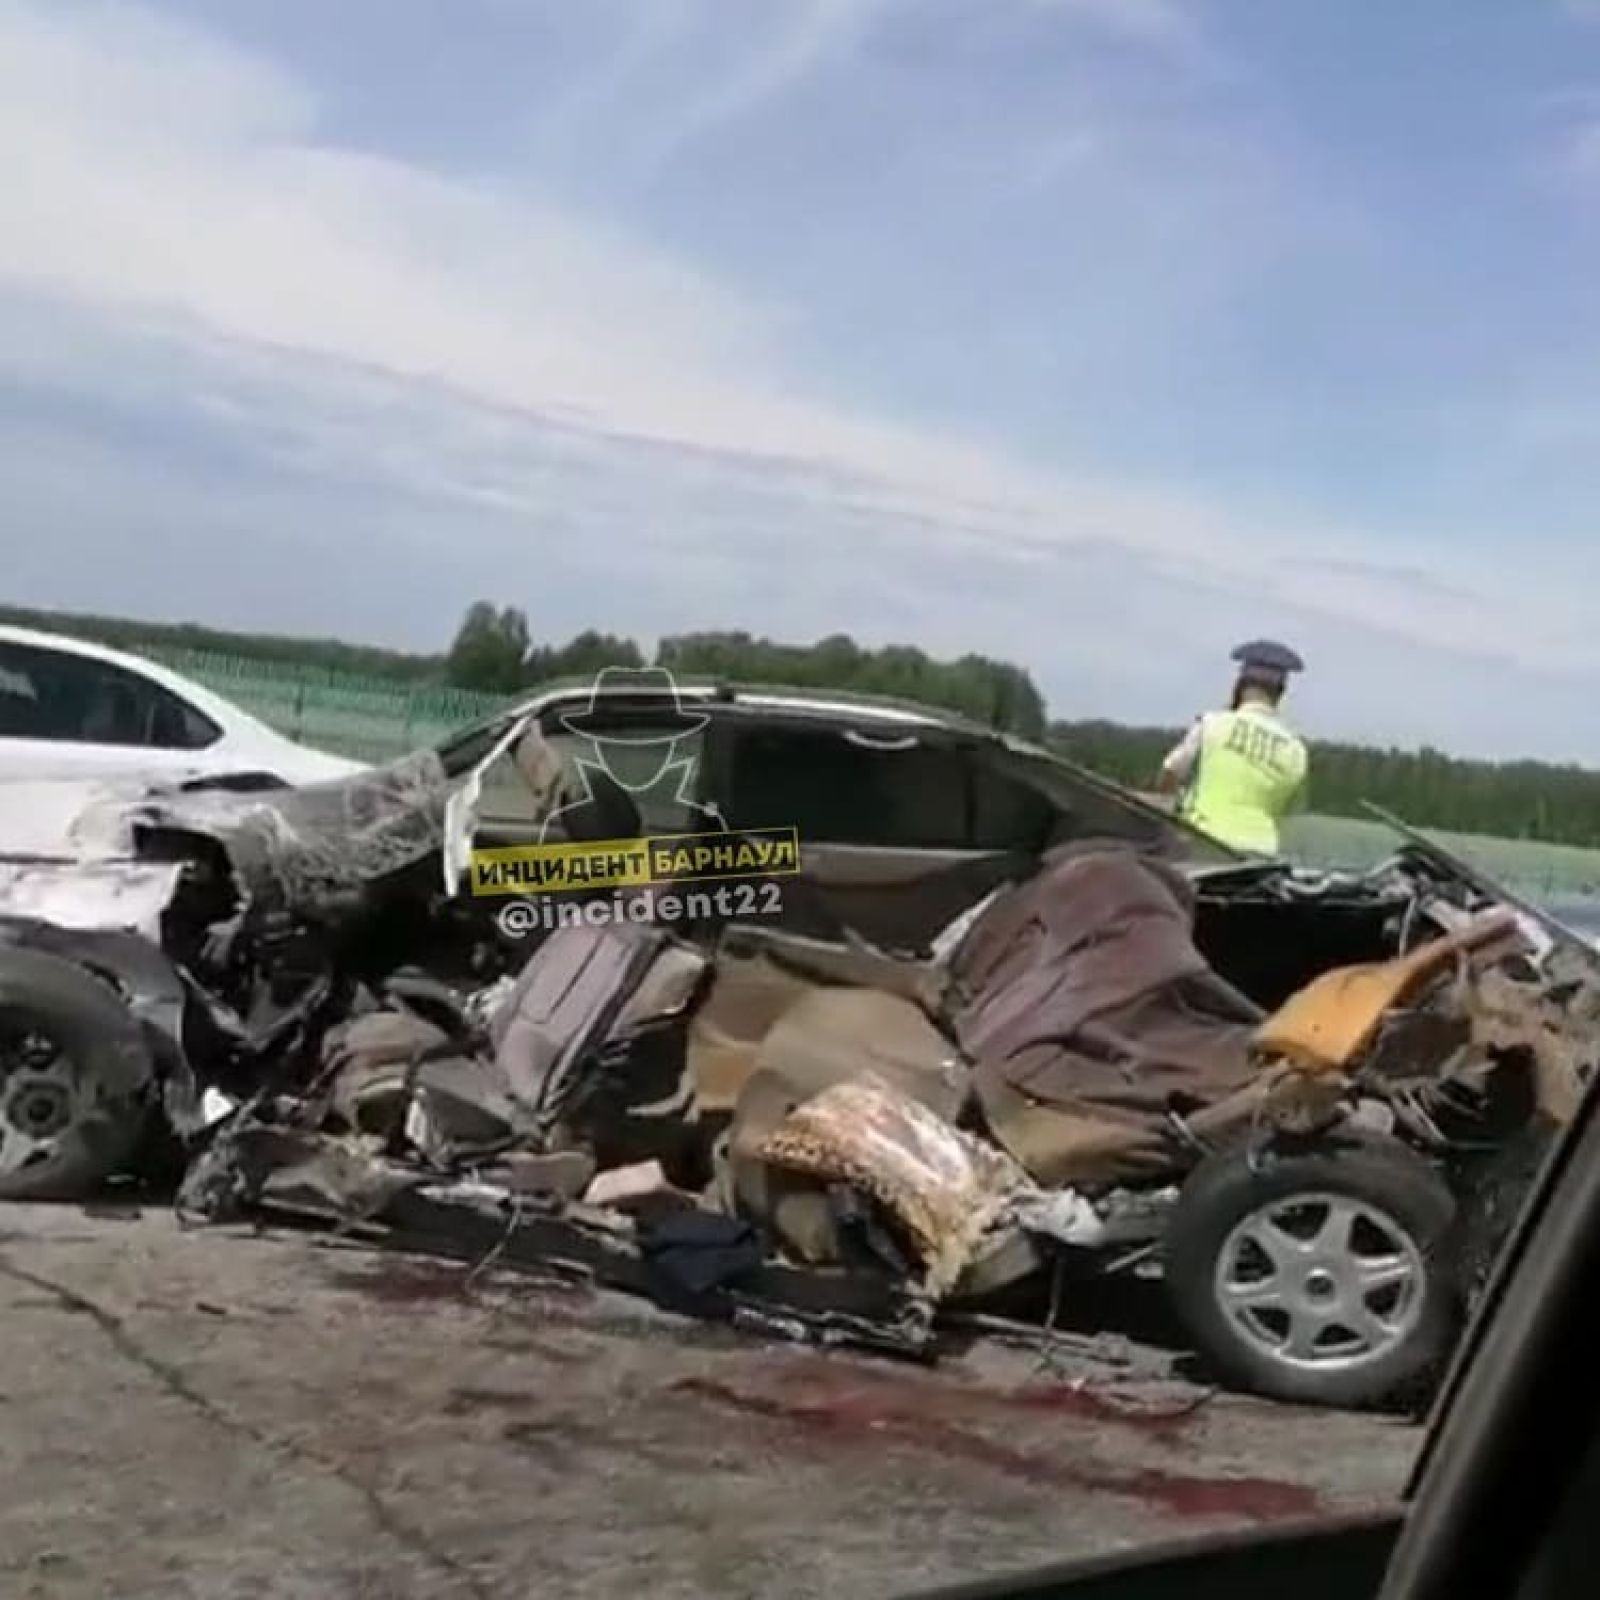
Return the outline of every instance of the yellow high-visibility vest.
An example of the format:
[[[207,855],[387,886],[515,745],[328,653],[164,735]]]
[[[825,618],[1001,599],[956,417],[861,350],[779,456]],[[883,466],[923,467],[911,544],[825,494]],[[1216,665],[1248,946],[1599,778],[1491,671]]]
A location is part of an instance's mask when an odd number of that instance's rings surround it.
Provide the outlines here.
[[[1236,711],[1211,712],[1202,718],[1199,756],[1180,801],[1179,813],[1196,827],[1236,850],[1274,856],[1280,849],[1279,823],[1298,797],[1309,768],[1307,746],[1268,706],[1249,702]]]

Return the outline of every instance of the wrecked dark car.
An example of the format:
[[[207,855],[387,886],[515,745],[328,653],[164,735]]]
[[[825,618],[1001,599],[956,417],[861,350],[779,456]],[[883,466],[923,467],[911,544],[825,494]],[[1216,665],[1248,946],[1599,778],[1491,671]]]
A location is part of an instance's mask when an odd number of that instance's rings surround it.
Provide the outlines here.
[[[834,936],[840,911],[868,938],[912,949],[1058,836],[1100,830],[1142,842],[1174,837],[1200,862],[1229,856],[1087,773],[981,729],[896,703],[683,685],[663,696],[579,686],[544,693],[407,758],[337,781],[294,789],[217,778],[169,792],[113,782],[0,784],[0,943],[77,966],[43,980],[40,961],[0,995],[60,993],[55,1010],[107,1011],[84,997],[82,975],[94,975],[141,1025],[146,1048],[123,1047],[127,1068],[109,1081],[158,1085],[165,1123],[186,1139],[208,1120],[202,1088],[215,1108],[289,1062],[374,985],[407,984],[414,1000],[432,982],[469,990],[521,965],[529,941],[504,939],[489,904],[461,891],[470,852],[555,838],[679,834],[698,826],[697,809],[744,824],[782,819],[802,833],[810,893],[787,897],[782,922],[797,931]],[[43,1195],[78,1189],[126,1159],[134,1135],[126,1097],[97,1111],[70,1087],[84,1041],[51,1057],[43,1033],[11,1030],[0,1110],[0,1195]],[[629,742],[670,732],[674,781],[627,792],[605,769],[586,764],[571,730],[580,717],[588,734]],[[106,1093],[98,1070],[89,1098]]]
[[[1449,1350],[1462,1302],[1545,1137],[1571,1114],[1600,1041],[1600,987],[1591,950],[1420,840],[1362,876],[1305,874],[1284,864],[1196,858],[1129,798],[1127,828],[1090,831],[875,886],[870,928],[803,853],[780,921],[562,921],[533,948],[508,946],[460,885],[484,815],[485,777],[507,755],[546,813],[586,795],[578,838],[633,839],[648,825],[622,786],[579,782],[531,712],[509,718],[452,770],[431,752],[339,784],[269,794],[158,794],[85,815],[78,861],[8,861],[0,888],[0,1016],[6,1065],[0,1191],[14,1197],[72,1194],[134,1160],[152,1121],[180,1144],[183,1210],[205,1219],[264,1213],[322,1220],[421,1248],[573,1271],[767,1332],[935,1356],[952,1327],[1039,1317],[1096,1275],[1155,1273],[1205,1361],[1235,1385],[1306,1402],[1374,1404],[1426,1376]],[[1096,785],[1097,822],[1117,817]]]

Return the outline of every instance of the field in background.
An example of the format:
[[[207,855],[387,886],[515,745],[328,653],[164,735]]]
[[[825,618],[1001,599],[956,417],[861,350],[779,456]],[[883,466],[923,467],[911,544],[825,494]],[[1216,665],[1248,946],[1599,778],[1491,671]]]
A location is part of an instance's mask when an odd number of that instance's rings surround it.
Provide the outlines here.
[[[196,651],[149,649],[141,652],[210,687],[297,741],[360,760],[383,761],[436,741],[507,702],[501,697],[434,685],[409,686],[396,681]],[[1600,895],[1600,852],[1538,842],[1442,833],[1433,835],[1485,870],[1530,895],[1549,900]],[[1379,822],[1311,815],[1291,822],[1286,838],[1288,853],[1312,866],[1361,868],[1373,864],[1395,847],[1395,836]]]
[[[1429,836],[1496,878],[1543,899],[1600,895],[1600,851],[1520,840],[1425,829]],[[1285,848],[1291,856],[1317,866],[1366,867],[1375,864],[1396,847],[1397,836],[1381,822],[1313,815],[1295,819],[1286,827]]]

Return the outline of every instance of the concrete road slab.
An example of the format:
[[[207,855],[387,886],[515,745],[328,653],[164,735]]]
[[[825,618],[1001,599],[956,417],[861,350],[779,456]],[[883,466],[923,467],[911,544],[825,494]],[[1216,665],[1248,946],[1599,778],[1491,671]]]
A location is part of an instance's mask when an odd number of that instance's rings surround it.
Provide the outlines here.
[[[778,1346],[666,1316],[619,1297],[290,1235],[180,1227],[168,1213],[15,1206],[0,1213],[0,1298],[5,1327],[0,1389],[0,1593],[57,1600],[289,1600],[446,1600],[557,1594],[577,1600],[677,1596],[878,1597],[1075,1553],[1089,1554],[1223,1526],[1374,1505],[1397,1492],[1420,1438],[1417,1428],[1379,1418],[1302,1411],[1137,1376],[1119,1365],[985,1344],[934,1369]]]

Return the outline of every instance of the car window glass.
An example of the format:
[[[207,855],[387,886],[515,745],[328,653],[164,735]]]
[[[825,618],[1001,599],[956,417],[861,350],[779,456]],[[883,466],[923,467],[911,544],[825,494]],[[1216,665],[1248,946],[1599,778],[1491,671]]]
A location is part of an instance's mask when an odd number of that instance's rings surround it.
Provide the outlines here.
[[[46,736],[42,733],[45,709],[28,662],[7,646],[0,645],[0,737],[19,738],[38,738]]]
[[[479,819],[486,823],[528,823],[543,815],[527,778],[519,766],[514,747],[500,752],[481,774],[478,808]]]
[[[570,781],[570,774],[565,774],[552,741],[532,726],[491,761],[481,775],[478,808],[480,820],[492,824],[529,824],[542,821],[567,799],[562,786]]]
[[[704,733],[697,732],[675,740],[658,737],[648,723],[619,717],[603,726],[615,730],[616,738],[578,734],[551,716],[541,730],[541,740],[569,772],[600,766],[634,799],[645,831],[658,834],[694,831],[698,824],[692,803],[700,791]],[[479,817],[489,824],[529,824],[544,819],[549,805],[530,783],[514,750],[507,750],[484,771]]]
[[[188,749],[204,748],[220,736],[221,730],[193,706],[151,684],[148,688],[154,703],[150,722],[151,744],[161,748]]]
[[[0,732],[10,737],[147,748],[198,749],[215,741],[222,732],[210,719],[162,687],[114,665],[68,653],[0,643]]]
[[[1051,813],[1049,845],[1080,839],[1120,839],[1148,847],[1164,847],[1197,864],[1223,864],[1232,859],[1227,851],[1187,829],[1081,777],[1070,765],[1043,756],[1012,754],[1005,758],[1006,767],[1029,789],[1041,794]]]
[[[734,740],[732,790],[727,807],[733,827],[793,826],[807,841],[907,848],[956,849],[971,847],[971,759],[958,751],[921,745],[910,748],[871,748],[834,729],[760,727],[737,730]]]
[[[985,850],[1036,850],[1042,847],[1057,822],[1057,808],[1037,787],[980,761],[973,768],[972,840],[977,848]]]
[[[435,748],[439,761],[447,778],[454,780],[465,776],[482,761],[497,741],[507,733],[512,721],[510,717],[502,715],[455,734]]]

